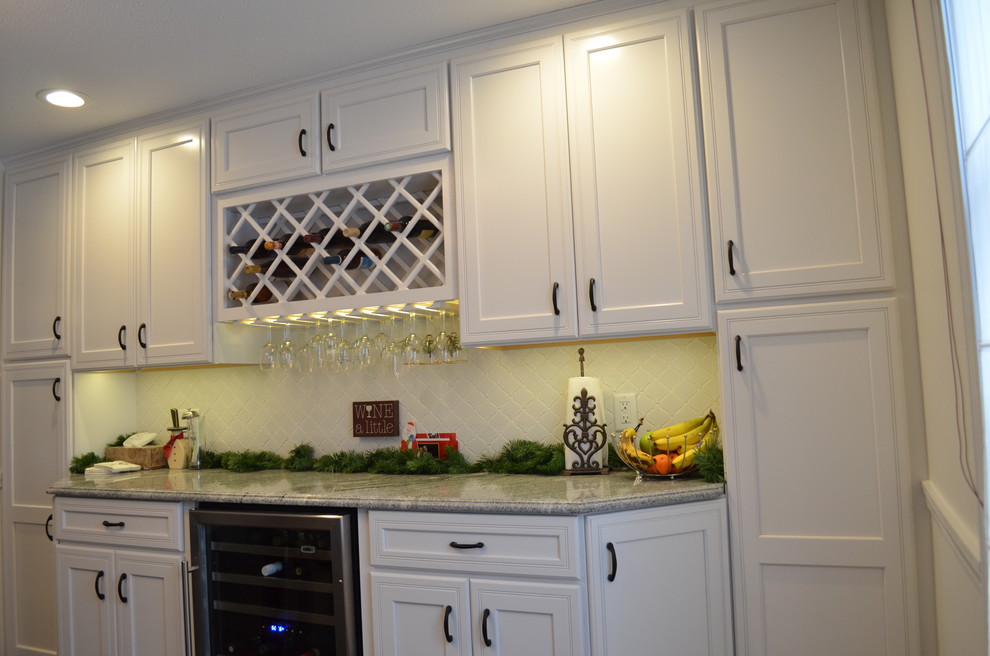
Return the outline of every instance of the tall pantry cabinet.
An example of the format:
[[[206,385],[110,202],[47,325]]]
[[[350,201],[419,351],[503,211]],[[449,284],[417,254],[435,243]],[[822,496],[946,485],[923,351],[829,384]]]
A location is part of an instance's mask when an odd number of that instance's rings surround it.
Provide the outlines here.
[[[65,475],[70,454],[71,376],[69,365],[68,251],[71,190],[70,157],[62,155],[11,167],[6,170],[4,189],[2,286],[3,302],[2,348],[4,363],[0,380],[0,460],[3,486],[0,490],[0,549],[4,615],[3,650],[8,655],[55,653],[55,624],[54,549],[50,537],[51,499],[46,492],[47,486]]]
[[[850,654],[917,654],[917,606],[899,327],[894,298],[876,297],[893,289],[893,265],[880,116],[867,2],[861,0],[714,2],[695,9],[716,290],[726,462],[733,548],[734,605],[738,653],[752,656]]]

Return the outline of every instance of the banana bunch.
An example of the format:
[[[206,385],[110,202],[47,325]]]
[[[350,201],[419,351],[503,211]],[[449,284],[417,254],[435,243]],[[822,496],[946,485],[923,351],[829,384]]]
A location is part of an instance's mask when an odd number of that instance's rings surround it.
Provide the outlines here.
[[[719,433],[719,428],[713,412],[709,412],[709,414],[702,426],[707,425],[707,428],[701,436],[701,438],[688,448],[683,449],[682,453],[671,460],[671,464],[674,468],[681,469],[687,468],[694,464],[696,454],[701,450],[706,449],[717,442]]]
[[[645,469],[653,465],[653,458],[650,454],[643,451],[638,447],[638,430],[644,420],[640,419],[640,423],[634,428],[627,428],[622,431],[618,443],[619,447],[618,452],[619,456],[623,460],[631,467],[638,469]]]
[[[683,453],[687,448],[700,444],[703,439],[716,422],[714,413],[710,411],[707,415],[693,418],[668,427],[650,432],[643,436],[640,441],[640,448],[648,453],[669,452],[677,451]]]

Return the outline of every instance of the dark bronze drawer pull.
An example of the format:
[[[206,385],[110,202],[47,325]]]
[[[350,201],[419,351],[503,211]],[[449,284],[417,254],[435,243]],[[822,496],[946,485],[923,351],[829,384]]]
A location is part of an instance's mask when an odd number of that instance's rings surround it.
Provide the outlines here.
[[[114,527],[124,528],[126,523],[122,521],[116,522],[110,522],[106,520],[102,520],[102,525],[109,528]]]
[[[457,549],[480,549],[485,546],[483,542],[469,543],[471,544],[460,543],[453,541],[448,546]]]

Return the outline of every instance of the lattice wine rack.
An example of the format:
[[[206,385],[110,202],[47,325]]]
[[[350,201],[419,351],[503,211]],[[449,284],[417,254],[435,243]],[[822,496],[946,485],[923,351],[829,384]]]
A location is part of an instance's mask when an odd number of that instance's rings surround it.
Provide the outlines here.
[[[226,321],[408,303],[449,300],[456,296],[452,264],[453,224],[445,218],[443,196],[446,162],[430,161],[432,168],[334,188],[296,193],[300,186],[280,188],[281,197],[261,200],[247,196],[224,199],[218,213],[221,223],[218,276],[222,283],[216,306],[218,320]]]

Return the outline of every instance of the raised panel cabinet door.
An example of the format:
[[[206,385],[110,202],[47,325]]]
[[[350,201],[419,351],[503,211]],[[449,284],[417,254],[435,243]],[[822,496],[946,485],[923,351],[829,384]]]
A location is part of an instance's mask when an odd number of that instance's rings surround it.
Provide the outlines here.
[[[598,656],[625,653],[645,653],[674,656],[730,656],[733,652],[727,515],[725,499],[593,516],[587,518],[590,615],[592,653]]]
[[[0,520],[2,542],[3,604],[5,611],[5,653],[15,655],[55,653],[57,649],[55,555],[53,542],[49,538],[53,530],[52,498],[46,489],[65,475],[69,457],[68,433],[71,374],[67,360],[53,362],[21,363],[4,366],[2,378],[2,399],[0,403],[0,453],[4,486]]]
[[[74,245],[73,344],[73,366],[78,368],[135,366],[136,328],[133,324],[135,296],[134,141],[129,140],[77,153],[74,157],[74,199],[73,236]]]
[[[912,573],[914,564],[904,402],[894,299],[719,311],[724,439],[733,548],[734,594],[739,651],[751,656],[917,654],[917,601]]]
[[[462,343],[475,345],[510,341],[529,342],[577,336],[577,312],[574,279],[562,43],[556,38],[516,45],[455,60],[452,64],[453,126],[457,192]]]
[[[879,111],[867,3],[860,0],[758,0],[754,2],[719,2],[696,8],[701,91],[707,161],[716,300],[721,301],[785,297],[892,288],[894,275]]]
[[[113,551],[109,549],[72,546],[59,546],[56,550],[56,565],[59,604],[58,621],[58,652],[60,656],[117,656],[115,631],[114,600],[115,572],[113,568]]]
[[[3,228],[3,358],[11,359],[64,356],[68,354],[67,316],[68,304],[68,244],[71,161],[69,157],[60,158],[7,171],[5,177]]]
[[[138,253],[139,257],[137,337],[137,356],[139,364],[169,364],[209,362],[211,350],[209,244],[210,239],[206,152],[204,141],[207,131],[206,123],[194,123],[138,138]]]
[[[675,330],[711,330],[713,317],[700,153],[701,144],[697,129],[690,19],[686,11],[655,13],[637,11],[607,27],[565,35],[570,141],[580,332],[582,336],[644,333]]]
[[[333,87],[321,92],[323,167],[325,173],[413,156],[450,150],[450,131],[447,63],[441,63],[408,71]]]
[[[183,656],[185,652],[184,615],[181,554],[163,554],[135,551],[117,551],[116,556],[116,577],[112,584],[117,618],[118,656]]]
[[[586,654],[586,603],[582,586],[576,583],[562,583],[536,580],[520,581],[471,578],[470,582],[472,622],[474,626],[474,655],[479,656],[579,656]]]
[[[468,581],[466,577],[452,577],[371,571],[371,585],[375,655],[380,656],[467,656],[471,654],[471,624],[469,616]]]
[[[219,192],[318,175],[321,170],[319,132],[319,96],[315,92],[243,104],[211,117],[213,146],[212,151],[212,191]]]

